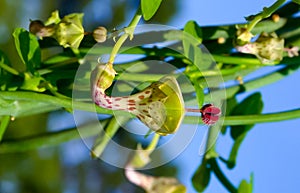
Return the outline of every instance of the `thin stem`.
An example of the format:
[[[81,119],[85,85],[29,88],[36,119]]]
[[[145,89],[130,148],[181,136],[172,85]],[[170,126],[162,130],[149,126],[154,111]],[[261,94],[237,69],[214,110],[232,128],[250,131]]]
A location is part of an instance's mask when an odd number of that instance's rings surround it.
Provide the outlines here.
[[[1,119],[0,128],[0,141],[1,143],[4,134],[9,124],[10,120],[10,116],[8,114],[7,116],[3,116]]]
[[[51,104],[54,106],[62,107],[64,108],[76,110],[81,110],[85,111],[101,113],[106,114],[113,114],[113,111],[99,107],[91,103],[80,102],[72,100],[73,99],[54,97],[56,96],[51,96],[46,94],[42,94],[33,92],[13,91],[12,92],[6,91],[1,91],[0,94],[0,98],[8,100],[18,101],[21,100],[28,101],[32,101],[33,103],[40,102]]]
[[[111,65],[113,64],[116,56],[121,47],[127,39],[129,36],[131,40],[132,36],[133,37],[134,30],[138,23],[141,18],[142,17],[140,8],[139,7],[135,15],[131,21],[127,28],[125,28],[125,32],[118,40],[114,46],[112,50],[110,55],[109,62],[107,62]]]
[[[295,109],[287,111],[272,113],[263,114],[255,115],[248,115],[230,116],[220,117],[219,122],[223,123],[223,125],[246,125],[260,123],[275,122],[300,118],[300,107],[299,109]],[[196,124],[199,120],[200,119],[196,116],[186,116],[184,120],[184,123],[192,124]]]
[[[14,75],[17,75],[17,77],[20,73],[18,71],[11,67],[5,64],[0,61],[0,67],[7,71],[8,72]]]
[[[237,190],[233,185],[227,178],[223,173],[220,168],[215,158],[213,158],[209,160],[209,162],[211,166],[212,171],[214,172],[216,176],[219,180],[230,193],[237,193]]]
[[[153,138],[151,142],[145,150],[151,151],[152,153],[153,149],[154,151],[158,143],[160,137],[161,136],[155,133]]]
[[[263,19],[267,18],[267,17],[271,16],[271,14],[275,12],[280,6],[284,4],[286,0],[277,0],[274,4],[267,8],[264,8],[262,12],[254,17],[254,18],[249,24],[247,28],[248,31],[250,32],[256,25],[258,23]]]
[[[27,137],[15,140],[3,141],[0,144],[0,154],[22,152],[37,149],[37,148],[55,146],[68,141],[80,138],[88,138],[88,137],[96,135],[99,131],[99,122],[94,122],[84,125],[83,125],[77,128],[76,127],[71,129],[63,130],[55,132],[47,133],[34,136]],[[106,124],[103,121],[102,124]],[[80,129],[80,133],[78,132]]]
[[[100,133],[98,137],[97,137],[91,152],[91,156],[94,158],[101,156],[108,143],[113,137],[121,126],[129,120],[127,117],[123,117],[122,115],[122,117],[118,117],[118,120],[114,117],[113,116],[108,124],[105,132]]]

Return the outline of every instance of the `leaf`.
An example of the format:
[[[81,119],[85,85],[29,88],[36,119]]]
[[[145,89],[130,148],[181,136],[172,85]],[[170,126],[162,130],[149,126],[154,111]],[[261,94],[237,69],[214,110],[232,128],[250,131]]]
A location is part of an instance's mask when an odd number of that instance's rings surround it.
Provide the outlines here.
[[[238,189],[238,193],[252,193],[253,191],[253,175],[251,175],[249,184],[246,180],[242,180],[239,185]]]
[[[253,115],[262,113],[263,105],[262,97],[260,93],[256,92],[245,99],[235,107],[232,111],[231,115]],[[255,125],[240,125],[236,126],[231,126],[231,136],[234,140],[238,138],[238,136],[252,128]]]
[[[196,80],[192,80],[195,91],[198,104],[198,106],[200,109],[203,105],[205,96],[203,88],[200,83]]]
[[[235,107],[232,111],[231,115],[243,115],[260,114],[263,108],[263,105],[262,98],[261,94],[257,92],[251,95],[245,99]],[[230,131],[231,137],[235,140],[229,156],[229,158],[227,162],[227,166],[228,168],[232,168],[234,167],[236,163],[236,159],[240,146],[245,138],[247,133],[254,125],[239,125],[237,126],[231,126],[231,130]]]
[[[26,66],[28,71],[34,74],[34,70],[39,67],[40,67],[41,59],[41,52],[37,38],[32,34],[22,28],[16,28],[14,32],[13,33],[14,40],[15,42],[15,46],[20,57],[22,61]]]
[[[300,6],[300,0],[292,0],[293,2],[299,4]]]
[[[197,192],[203,192],[206,188],[208,184],[209,184],[211,171],[210,168],[209,168],[206,160],[204,160],[194,174],[192,178],[192,182],[193,186]]]
[[[23,84],[21,87],[21,89],[34,91],[39,92],[44,92],[46,90],[45,86],[42,85],[43,82],[45,82],[44,78],[39,76],[32,76],[27,73],[24,73],[24,78],[25,76]]]
[[[194,43],[198,44],[201,44],[202,42],[202,29],[200,27],[195,21],[191,20],[187,22],[184,27],[184,32],[186,32],[193,36],[197,41]]]
[[[259,22],[251,31],[254,34],[260,34],[264,32],[269,33],[273,32],[279,29],[285,25],[287,21],[287,19],[285,18],[280,18],[279,21],[275,22],[271,20],[267,20]]]
[[[13,76],[3,68],[0,67],[0,90],[6,90],[8,86],[9,82],[10,83]],[[10,63],[6,55],[1,51],[0,52],[0,63],[4,65],[10,66]],[[1,64],[0,66],[2,66]]]
[[[141,6],[142,14],[145,20],[147,21],[151,19],[157,11],[162,1],[163,0],[141,0]]]
[[[244,132],[244,133],[238,136],[233,145],[231,149],[229,157],[227,161],[227,167],[231,169],[235,167],[236,163],[236,156],[237,158],[239,148],[246,136],[247,132]]]

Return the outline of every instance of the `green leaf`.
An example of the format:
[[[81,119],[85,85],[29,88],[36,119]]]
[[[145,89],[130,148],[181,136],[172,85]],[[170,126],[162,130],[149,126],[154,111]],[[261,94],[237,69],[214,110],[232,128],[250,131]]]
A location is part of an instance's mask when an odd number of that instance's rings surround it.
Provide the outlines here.
[[[5,115],[7,116],[0,117],[0,143],[6,130],[9,124],[10,120],[10,116],[9,115]]]
[[[285,25],[287,21],[287,19],[285,18],[280,18],[279,21],[275,22],[271,20],[267,20],[259,22],[251,31],[254,34],[260,34],[264,32],[269,33],[273,32],[279,29]]]
[[[300,0],[292,0],[293,2],[299,4],[300,6]]]
[[[235,141],[231,149],[231,151],[229,157],[227,161],[227,167],[231,169],[235,167],[236,163],[236,160],[238,153],[239,148],[246,136],[247,132],[245,132],[243,133],[236,138],[238,139],[235,139]]]
[[[11,81],[12,77],[12,74],[8,72],[8,71],[4,69],[4,66],[9,66],[10,68],[10,63],[8,59],[5,54],[1,51],[0,52],[0,78],[1,76],[0,81],[0,90],[6,90],[8,85]]]
[[[34,74],[34,70],[39,67],[40,67],[41,59],[41,52],[37,38],[32,34],[22,28],[16,28],[14,32],[13,33],[14,40],[15,42],[15,46],[20,57],[23,62],[26,66],[28,71]]]
[[[263,107],[263,103],[261,94],[257,92],[251,95],[245,99],[235,107],[232,111],[231,115],[251,115],[260,114],[262,111]],[[231,126],[231,136],[234,140],[238,138],[241,134],[247,131],[253,127],[255,125],[239,125],[237,126]]]
[[[191,81],[193,82],[193,86],[194,86],[197,99],[198,103],[198,107],[201,108],[203,105],[205,96],[203,88],[199,83],[200,82],[195,81]]]
[[[262,111],[263,107],[263,103],[261,94],[257,92],[251,95],[245,99],[235,107],[232,111],[231,115],[243,115],[260,114]],[[230,131],[231,137],[235,140],[229,156],[229,158],[227,162],[227,166],[228,168],[232,168],[235,166],[236,162],[236,156],[237,158],[239,148],[246,136],[248,131],[255,125],[239,125],[237,126],[231,126],[231,130]]]
[[[246,180],[242,180],[239,185],[238,189],[238,193],[252,193],[253,191],[253,175],[251,175],[249,184]]]
[[[192,178],[192,182],[193,186],[197,192],[203,192],[209,184],[211,171],[210,168],[209,168],[206,160],[205,159],[199,167],[194,174]]]
[[[188,21],[185,25],[184,28],[184,32],[186,32],[193,36],[195,39],[197,44],[201,44],[202,42],[202,30],[198,24],[194,21],[190,20],[192,21]]]
[[[143,16],[146,21],[151,19],[157,11],[162,1],[163,0],[141,0],[141,8]]]
[[[21,89],[34,91],[39,92],[44,92],[46,90],[45,85],[41,84],[46,81],[43,79],[45,78],[38,76],[32,76],[27,73],[24,73],[24,78],[25,76],[23,84],[21,87]]]

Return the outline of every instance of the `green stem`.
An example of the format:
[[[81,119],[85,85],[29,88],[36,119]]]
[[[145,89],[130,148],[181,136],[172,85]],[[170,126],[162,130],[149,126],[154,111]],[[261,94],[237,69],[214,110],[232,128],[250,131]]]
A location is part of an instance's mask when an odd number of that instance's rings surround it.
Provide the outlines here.
[[[263,19],[264,19],[268,17],[278,9],[279,9],[280,6],[284,4],[286,0],[277,0],[274,4],[267,8],[264,8],[262,12],[254,17],[254,18],[249,24],[247,28],[248,31],[250,32],[256,25],[258,23]]]
[[[157,145],[160,137],[160,135],[155,133],[153,138],[151,142],[145,150],[151,151],[152,153],[153,149],[154,151]]]
[[[229,64],[243,65],[250,66],[262,66],[266,64],[262,64],[257,58],[247,58],[243,57],[229,56],[219,55],[213,54],[212,56],[215,61],[218,62]]]
[[[94,145],[91,152],[92,157],[95,158],[100,157],[108,143],[113,137],[121,126],[129,120],[127,117],[125,117],[121,116],[123,117],[118,117],[118,120],[114,117],[113,116],[108,124],[105,132],[101,132],[94,143]],[[102,129],[101,131],[103,131]]]
[[[300,107],[299,109],[295,109],[287,111],[272,113],[263,114],[255,115],[245,115],[231,116],[221,117],[219,121],[224,123],[222,124],[225,125],[246,125],[260,123],[275,122],[300,118]],[[186,116],[184,120],[184,123],[193,124],[197,124],[198,120],[199,122],[199,117],[193,116]]]
[[[79,127],[55,132],[47,133],[39,135],[27,137],[19,139],[6,141],[2,141],[2,143],[0,143],[0,154],[22,152],[37,149],[37,148],[55,146],[68,141],[80,138],[87,138],[96,135],[99,131],[99,122],[94,122]],[[106,124],[103,121],[102,124]],[[80,133],[78,132],[80,129]]]
[[[3,116],[1,119],[0,128],[0,141],[1,143],[4,134],[7,128],[10,121],[10,117],[8,114],[7,116]]]
[[[64,108],[76,110],[80,110],[92,112],[96,111],[97,113],[108,114],[113,114],[113,111],[107,109],[101,108],[91,103],[80,102],[67,98],[60,98],[53,96],[49,96],[51,95],[37,93],[33,92],[13,91],[12,92],[6,91],[1,91],[0,94],[0,98],[7,100],[11,100],[16,101],[20,100],[27,101],[32,101],[33,103],[40,102],[51,104],[54,106],[62,107]]]
[[[128,26],[128,27],[125,28],[125,32],[118,40],[114,46],[111,52],[110,57],[108,62],[109,64],[113,64],[116,56],[121,47],[127,39],[129,36],[131,40],[132,36],[133,37],[134,30],[138,23],[141,18],[142,17],[140,8],[139,8],[136,13],[135,15]]]
[[[209,160],[209,162],[211,166],[212,171],[213,171],[218,179],[230,193],[237,193],[237,190],[227,178],[223,173],[220,168],[215,158],[213,158]]]
[[[0,67],[7,71],[8,72],[14,75],[17,75],[17,77],[20,73],[18,71],[11,67],[5,64],[0,61]]]

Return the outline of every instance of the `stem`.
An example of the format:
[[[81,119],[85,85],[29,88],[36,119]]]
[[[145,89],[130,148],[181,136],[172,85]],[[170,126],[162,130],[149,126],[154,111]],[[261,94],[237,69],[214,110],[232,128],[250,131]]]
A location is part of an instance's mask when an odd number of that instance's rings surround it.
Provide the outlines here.
[[[271,113],[256,115],[248,115],[230,116],[220,117],[220,122],[224,121],[222,125],[246,125],[259,123],[274,122],[295,119],[300,118],[300,107],[299,109],[295,109],[287,111],[279,112],[275,113]],[[196,124],[199,119],[197,116],[186,116],[184,120],[184,123],[192,124]]]
[[[270,16],[271,16],[271,14],[275,12],[281,5],[285,3],[286,0],[277,0],[274,4],[267,8],[264,8],[262,12],[260,14],[256,15],[254,19],[250,22],[247,28],[247,29],[249,32],[254,28],[256,24],[260,22],[261,20],[266,18]]]
[[[101,156],[101,155],[103,152],[109,141],[111,140],[118,130],[120,126],[125,123],[129,120],[127,117],[119,117],[118,120],[114,117],[113,116],[108,124],[105,132],[101,132],[94,143],[94,145],[91,152],[91,156],[94,158]]]
[[[119,50],[128,37],[130,37],[130,39],[132,39],[134,31],[134,30],[142,16],[141,13],[140,7],[139,7],[133,18],[128,26],[128,27],[125,28],[125,32],[118,40],[114,46],[111,52],[110,57],[108,62],[111,66],[113,64],[116,56]]]
[[[19,101],[17,100],[32,101],[33,103],[40,102],[47,103],[52,105],[69,109],[86,111],[93,112],[96,110],[97,113],[109,114],[113,114],[113,111],[99,107],[91,103],[80,102],[67,98],[60,98],[53,96],[49,96],[51,95],[37,93],[33,92],[13,91],[12,92],[6,91],[1,91],[0,94],[0,98],[8,100]]]
[[[0,145],[0,154],[9,153],[22,152],[30,150],[32,150],[43,147],[48,147],[58,145],[64,142],[80,138],[88,138],[88,137],[96,135],[99,131],[99,122],[94,122],[78,127],[77,129],[76,127],[71,129],[63,130],[56,132],[47,133],[39,135],[27,137],[15,140],[3,141]],[[80,130],[80,135],[78,131],[78,130]]]
[[[17,75],[17,77],[20,73],[18,71],[11,67],[5,64],[0,61],[0,67],[7,71],[8,72],[14,75]]]
[[[237,190],[227,178],[223,173],[220,168],[215,158],[213,158],[209,160],[209,162],[211,166],[212,170],[215,174],[216,176],[219,180],[230,193],[237,193]]]
[[[7,128],[10,121],[10,117],[8,114],[7,116],[3,116],[1,119],[0,128],[0,141],[1,143],[4,134]]]
[[[251,66],[262,66],[267,64],[263,64],[256,58],[247,58],[243,57],[229,56],[219,55],[213,54],[212,56],[215,61],[218,62],[230,64],[242,65]]]
[[[151,142],[145,150],[151,151],[152,153],[153,149],[154,151],[157,145],[160,137],[160,135],[155,133],[153,138]]]

